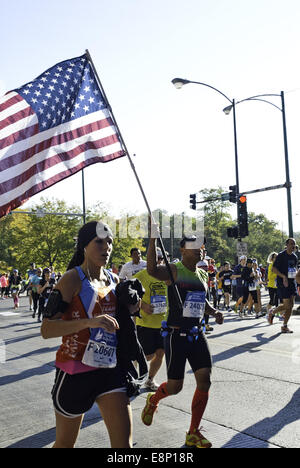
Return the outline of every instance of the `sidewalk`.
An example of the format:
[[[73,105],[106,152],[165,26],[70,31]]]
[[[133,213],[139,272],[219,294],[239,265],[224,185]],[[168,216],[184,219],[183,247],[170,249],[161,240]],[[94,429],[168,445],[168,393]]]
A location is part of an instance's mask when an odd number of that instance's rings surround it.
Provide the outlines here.
[[[1,407],[0,420],[0,448],[51,447],[55,439],[55,420],[50,393],[53,384],[55,371],[54,366],[55,353],[60,341],[59,339],[43,340],[40,335],[40,325],[33,320],[28,309],[28,299],[22,296],[20,309],[16,312],[11,309],[11,300],[0,301],[0,343],[5,344],[6,361],[0,364]],[[140,418],[141,411],[144,406],[147,393],[143,393],[132,401],[133,419],[133,439],[135,448],[179,448],[183,446],[186,431],[190,422],[190,404],[195,385],[193,375],[187,366],[184,389],[180,394],[162,401],[152,427],[144,426]],[[224,421],[214,414],[221,415],[216,403],[222,408],[222,401],[216,402],[213,395],[211,407],[204,415],[203,424],[207,436],[215,448],[275,448],[281,445],[263,440],[260,434],[246,434],[227,425],[226,420],[228,408],[224,408]],[[109,441],[105,426],[99,415],[96,405],[86,414],[76,447],[110,448]],[[221,349],[224,345],[224,336],[233,326],[229,320],[222,330],[220,342],[216,334],[209,339],[215,355],[215,341]],[[225,372],[228,385],[236,380],[247,381],[239,370]],[[224,380],[224,368],[218,365],[214,371],[214,380],[218,382]],[[165,366],[162,366],[157,381],[165,380]],[[258,376],[257,380],[260,386],[263,378]],[[221,359],[217,353],[217,361]],[[249,397],[245,392],[245,398]]]

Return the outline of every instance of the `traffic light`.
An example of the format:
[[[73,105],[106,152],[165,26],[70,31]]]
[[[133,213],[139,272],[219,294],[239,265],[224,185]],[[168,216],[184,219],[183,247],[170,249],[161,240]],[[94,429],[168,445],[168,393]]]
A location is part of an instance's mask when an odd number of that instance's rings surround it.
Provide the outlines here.
[[[196,210],[196,194],[190,194],[190,208],[194,210]]]
[[[238,226],[234,226],[234,227],[227,228],[227,235],[229,238],[233,238],[237,239],[239,237],[238,232]]]
[[[239,237],[242,238],[248,236],[248,223],[247,202],[247,197],[244,195],[240,195],[238,199],[238,221]]]
[[[229,196],[229,201],[232,203],[236,203],[237,201],[237,186],[235,185],[231,186],[229,186],[229,191],[230,189]]]

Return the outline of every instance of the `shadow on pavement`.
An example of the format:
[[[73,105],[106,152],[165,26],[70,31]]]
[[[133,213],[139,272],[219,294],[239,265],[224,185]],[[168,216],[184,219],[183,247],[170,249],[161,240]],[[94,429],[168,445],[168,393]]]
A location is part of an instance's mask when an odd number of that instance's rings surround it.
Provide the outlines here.
[[[257,438],[257,434],[263,434],[263,438],[265,442],[265,447],[268,447],[270,439],[276,435],[285,426],[300,419],[299,407],[300,409],[300,388],[294,394],[292,398],[288,404],[272,417],[268,418],[265,418],[243,430],[242,433]],[[240,434],[238,434],[229,441],[221,448],[226,448],[235,447],[239,438],[240,438]]]

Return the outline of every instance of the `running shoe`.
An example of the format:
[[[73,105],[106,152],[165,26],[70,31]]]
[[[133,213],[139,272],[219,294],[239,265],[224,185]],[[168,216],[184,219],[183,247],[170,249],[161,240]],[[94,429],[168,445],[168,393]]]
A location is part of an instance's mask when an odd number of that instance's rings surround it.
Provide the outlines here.
[[[289,329],[287,325],[285,325],[281,327],[281,333],[284,334],[292,334],[293,332],[293,331]]]
[[[152,392],[147,394],[146,404],[142,412],[141,418],[144,424],[148,426],[150,426],[152,423],[154,414],[158,407],[157,406],[157,405],[152,404],[150,400],[153,394],[154,395],[156,393]]]
[[[191,435],[189,432],[186,434],[186,438],[185,445],[189,447],[200,448],[211,448],[212,446],[211,442],[210,442],[200,433],[199,429],[196,429]]]
[[[159,385],[152,379],[148,378],[146,382],[145,383],[145,388],[146,386],[149,390],[156,391],[159,387]]]

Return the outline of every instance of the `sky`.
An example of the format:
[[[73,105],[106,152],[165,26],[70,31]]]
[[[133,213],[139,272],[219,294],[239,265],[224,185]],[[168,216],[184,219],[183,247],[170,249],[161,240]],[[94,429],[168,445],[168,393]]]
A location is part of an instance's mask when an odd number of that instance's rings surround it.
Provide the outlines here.
[[[151,209],[163,209],[170,213],[189,212],[189,194],[198,192],[205,188],[228,187],[235,184],[235,165],[232,115],[227,116],[221,111],[229,102],[217,92],[205,86],[189,84],[178,90],[171,83],[172,78],[179,77],[208,84],[236,101],[260,94],[277,94],[269,100],[281,107],[280,92],[284,91],[285,99],[294,231],[300,231],[300,200],[299,161],[300,135],[299,128],[300,82],[299,48],[300,40],[300,0],[180,0],[42,0],[19,0],[15,2],[0,0],[1,30],[0,95],[26,83],[60,61],[81,55],[88,49],[91,55],[138,174]],[[281,111],[266,103],[247,101],[236,106],[240,192],[286,183]],[[84,171],[86,205],[92,206],[101,201],[115,217],[125,213],[138,214],[147,210],[127,157],[109,163],[93,165]],[[265,215],[276,222],[278,229],[288,232],[286,189],[280,189],[248,195],[248,210]],[[81,174],[77,174],[33,197],[22,208],[27,208],[38,202],[41,197],[65,199],[70,204],[82,205]]]

